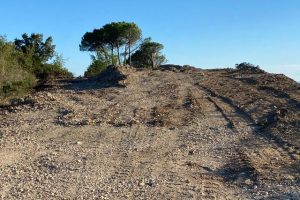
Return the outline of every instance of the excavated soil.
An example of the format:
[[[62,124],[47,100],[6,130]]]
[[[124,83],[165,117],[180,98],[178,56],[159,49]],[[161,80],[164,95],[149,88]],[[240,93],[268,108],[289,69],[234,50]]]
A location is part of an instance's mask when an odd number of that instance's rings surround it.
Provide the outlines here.
[[[206,70],[194,69],[138,70],[130,68],[112,68],[99,77],[89,80],[81,79],[58,81],[36,92],[26,99],[0,108],[0,199],[7,199],[300,199],[300,130],[299,126],[300,92],[299,85],[286,77],[262,72],[243,72],[231,69],[219,70]]]

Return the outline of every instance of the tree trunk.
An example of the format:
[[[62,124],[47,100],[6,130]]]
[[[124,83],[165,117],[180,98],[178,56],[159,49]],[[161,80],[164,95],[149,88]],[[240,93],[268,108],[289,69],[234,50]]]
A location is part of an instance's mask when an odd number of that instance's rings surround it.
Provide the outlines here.
[[[152,53],[151,58],[151,64],[153,70],[154,68],[154,57]]]
[[[152,53],[152,69],[156,68],[155,67],[154,62],[154,55]]]
[[[125,44],[124,57],[124,63],[123,61],[124,67],[126,65],[126,61],[127,53],[127,46]]]
[[[128,46],[129,56],[129,64],[131,67],[131,46],[130,41]]]
[[[114,62],[114,48],[112,44],[111,47],[111,61],[112,65],[116,64]]]
[[[103,54],[104,52],[105,60],[106,64],[110,64],[108,63],[110,62],[107,50],[104,48],[102,48]]]
[[[120,48],[118,44],[117,47],[118,60],[119,66],[121,64],[120,59],[120,53],[119,48]]]

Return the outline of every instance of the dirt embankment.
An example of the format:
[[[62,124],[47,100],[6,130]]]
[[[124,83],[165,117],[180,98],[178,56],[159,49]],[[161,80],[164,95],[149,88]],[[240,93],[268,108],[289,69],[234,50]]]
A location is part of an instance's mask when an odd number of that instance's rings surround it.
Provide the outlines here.
[[[57,82],[50,87],[32,94],[29,98],[12,106],[0,108],[0,198],[5,199],[230,199],[298,199],[300,194],[299,106],[300,96],[299,85],[283,76],[257,72],[244,73],[234,70],[202,70],[189,67],[182,68],[169,66],[162,70],[138,70],[130,68],[112,68],[99,77],[88,80],[68,80]]]

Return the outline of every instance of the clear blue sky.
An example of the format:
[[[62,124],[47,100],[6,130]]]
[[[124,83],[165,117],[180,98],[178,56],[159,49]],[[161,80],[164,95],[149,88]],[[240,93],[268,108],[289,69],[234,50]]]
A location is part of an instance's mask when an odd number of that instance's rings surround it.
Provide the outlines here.
[[[300,0],[172,0],[60,0],[9,0],[1,2],[0,25],[0,35],[6,35],[8,39],[13,39],[25,32],[30,33],[42,33],[46,36],[53,36],[58,52],[62,53],[67,60],[67,67],[77,75],[82,74],[90,62],[89,53],[80,52],[78,46],[84,33],[100,27],[107,23],[114,21],[134,21],[142,28],[144,38],[150,36],[155,40],[165,45],[164,52],[170,63],[179,64],[188,64],[203,68],[226,67],[245,61],[260,65],[269,72],[284,73],[300,82]]]

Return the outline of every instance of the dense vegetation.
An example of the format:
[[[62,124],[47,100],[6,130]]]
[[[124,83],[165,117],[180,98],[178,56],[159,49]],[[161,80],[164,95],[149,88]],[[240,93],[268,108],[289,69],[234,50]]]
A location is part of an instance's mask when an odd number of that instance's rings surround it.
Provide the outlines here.
[[[91,77],[96,75],[100,73],[104,70],[111,64],[110,60],[111,60],[110,56],[104,48],[103,51],[97,51],[96,50],[95,55],[91,55],[91,59],[92,61],[88,68],[87,69],[84,74],[85,77]],[[112,61],[116,62],[117,58],[115,56],[111,58],[114,60]]]
[[[52,37],[44,38],[42,34],[33,33],[32,35],[25,34],[13,41],[7,41],[5,37],[0,37],[0,100],[2,101],[14,97],[19,97],[24,95],[38,83],[43,83],[49,79],[70,77],[74,76],[64,66],[64,61],[63,57],[55,52],[55,48]],[[91,77],[100,73],[110,65],[130,65],[135,67],[150,68],[156,68],[166,61],[166,57],[160,53],[163,48],[162,44],[152,41],[151,38],[142,39],[142,31],[134,22],[112,22],[90,32],[85,33],[80,44],[80,50],[94,52],[91,56],[91,63],[88,67],[85,73],[85,77]]]
[[[16,39],[14,43],[17,50],[23,53],[22,62],[26,65],[26,69],[32,73],[41,80],[46,80],[55,77],[71,77],[72,75],[64,66],[64,61],[62,55],[58,55],[55,51],[55,45],[53,45],[53,41],[52,37],[48,37],[44,42],[42,34],[31,34],[29,37],[27,34],[23,34],[21,39]]]
[[[260,73],[264,73],[264,72],[260,67],[259,65],[255,65],[248,62],[242,62],[244,63],[236,64],[236,69],[241,72],[244,73],[251,72],[249,73],[253,72]]]
[[[91,32],[85,33],[81,40],[80,49],[82,51],[88,51],[92,52],[96,54],[96,56],[92,56],[92,62],[85,73],[85,76],[88,77],[95,75],[99,73],[109,65],[116,65],[114,64],[123,65],[129,65],[137,67],[150,68],[155,68],[166,61],[165,57],[161,53],[162,48],[163,50],[163,45],[159,43],[151,41],[150,37],[142,41],[142,32],[140,28],[134,23],[122,22],[113,22],[103,26],[99,29],[95,29]]]
[[[158,67],[166,62],[166,59],[164,55],[162,55],[161,50],[162,50],[164,46],[162,44],[155,42],[151,41],[151,38],[148,38],[144,40],[137,51],[132,55],[132,66],[139,68],[149,68],[149,67],[153,69]]]
[[[24,94],[27,90],[35,85],[36,79],[34,75],[27,70],[27,66],[25,62],[24,62],[27,58],[20,52],[16,49],[13,43],[7,42],[4,37],[0,37],[0,100],[7,98],[12,95],[16,96]]]
[[[72,75],[64,66],[63,58],[55,52],[55,46],[51,37],[47,38],[44,42],[42,34],[31,34],[29,37],[27,34],[23,34],[21,39],[17,39],[13,42],[7,41],[4,37],[0,37],[0,100],[3,101],[15,97],[19,97],[25,94],[39,82],[43,82],[54,77],[71,77]]]

